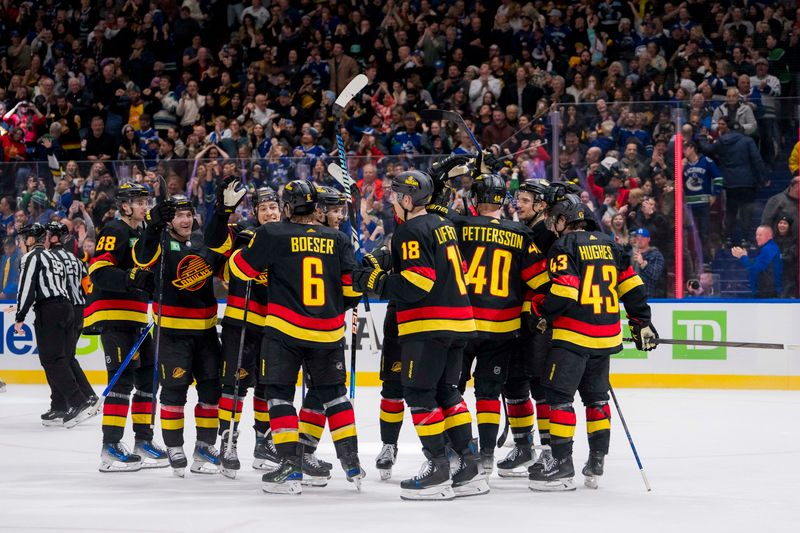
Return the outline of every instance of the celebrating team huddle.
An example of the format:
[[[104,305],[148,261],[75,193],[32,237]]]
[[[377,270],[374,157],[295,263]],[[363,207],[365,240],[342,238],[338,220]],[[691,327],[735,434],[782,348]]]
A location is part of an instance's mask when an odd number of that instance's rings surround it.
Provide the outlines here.
[[[84,333],[101,334],[110,385],[92,407],[104,411],[100,472],[116,472],[165,467],[182,477],[189,462],[184,451],[184,414],[189,386],[197,389],[196,434],[190,472],[234,477],[241,467],[237,451],[243,402],[252,387],[255,439],[253,467],[264,471],[262,489],[269,493],[300,494],[303,486],[326,486],[333,468],[314,453],[327,425],[346,479],[359,487],[366,473],[360,462],[354,411],[346,388],[345,313],[368,294],[388,301],[381,358],[381,403],[375,407],[383,445],[375,464],[382,481],[391,477],[406,405],[427,459],[417,475],[400,483],[403,500],[449,499],[488,493],[495,462],[500,477],[528,477],[532,491],[575,490],[572,446],[576,422],[573,400],[577,390],[585,407],[590,454],[582,470],[587,486],[596,488],[608,452],[610,432],[609,357],[621,349],[620,305],[622,301],[637,349],[653,350],[657,338],[641,283],[625,253],[598,228],[592,213],[580,203],[571,184],[523,183],[515,197],[519,222],[501,217],[508,194],[505,182],[479,155],[476,171],[470,169],[471,157],[454,155],[426,171],[405,171],[392,178],[393,206],[398,224],[389,249],[379,249],[358,259],[348,235],[339,230],[350,195],[302,180],[289,182],[280,195],[266,187],[251,194],[253,224],[228,222],[247,192],[237,179],[226,181],[218,190],[214,214],[203,233],[197,230],[192,203],[182,196],[160,201],[148,210],[148,190],[135,184],[121,186],[117,199],[121,219],[107,225],[98,237],[98,253],[90,265]],[[462,213],[451,210],[452,180],[472,171],[473,187]],[[219,334],[213,277],[226,281],[228,294]],[[496,461],[495,452],[510,430],[514,445],[508,456]],[[135,440],[132,453],[122,442],[130,409]],[[470,378],[474,378],[476,404],[468,406],[462,395]],[[158,412],[164,448],[156,442],[153,430]],[[151,335],[147,310],[151,298],[156,334]],[[92,409],[76,409],[69,419],[85,419]],[[296,386],[301,375],[303,395],[296,408]],[[538,426],[540,446],[534,446],[533,426]],[[498,439],[503,411],[507,425]],[[473,436],[473,408],[478,432]]]

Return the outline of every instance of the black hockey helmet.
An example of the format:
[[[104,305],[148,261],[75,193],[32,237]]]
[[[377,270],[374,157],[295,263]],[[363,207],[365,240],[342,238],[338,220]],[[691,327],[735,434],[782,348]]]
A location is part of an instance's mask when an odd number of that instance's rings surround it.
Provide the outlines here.
[[[124,183],[118,189],[116,195],[116,203],[118,207],[125,202],[130,202],[137,198],[147,198],[150,196],[150,192],[143,185],[136,183]]]
[[[616,158],[610,157],[606,157],[596,168],[593,174],[595,184],[600,187],[606,187],[613,178],[624,179],[624,172]]]
[[[525,192],[531,194],[533,197],[534,201],[541,201],[545,199],[547,191],[550,185],[548,181],[544,179],[532,179],[525,181],[519,185],[518,192]]]
[[[283,195],[283,205],[290,207],[291,214],[303,216],[313,214],[317,203],[317,189],[305,180],[293,180],[285,185]]]
[[[185,210],[190,210],[194,214],[195,210],[194,206],[191,201],[184,195],[173,195],[170,200],[175,206],[176,211]]]
[[[24,226],[20,228],[18,234],[24,238],[31,237],[35,238],[37,242],[43,242],[45,238],[47,230],[46,230],[45,226],[39,223],[33,223]]]
[[[420,171],[411,170],[397,174],[392,180],[392,190],[399,195],[409,196],[412,200],[413,206],[424,206],[430,203],[431,198],[434,191],[434,186],[432,178],[427,174]]]
[[[258,205],[264,202],[280,202],[277,194],[272,188],[268,187],[262,187],[257,189],[252,193],[251,198],[251,203],[254,211],[257,211]]]
[[[571,193],[566,195],[565,199],[559,202],[551,209],[550,214],[554,225],[562,216],[566,225],[568,225],[579,222],[586,222],[586,230],[591,231],[597,230],[598,226],[594,215],[590,209],[582,203],[577,195]]]
[[[316,186],[317,192],[317,202],[319,208],[326,212],[329,207],[341,206],[346,204],[347,200],[343,193],[332,187],[328,186]]]
[[[504,179],[497,174],[484,173],[479,175],[473,182],[472,193],[477,203],[504,205],[507,197],[507,188]]]
[[[50,236],[57,236],[60,238],[68,234],[69,230],[66,225],[58,221],[51,221],[44,226],[46,230]]]

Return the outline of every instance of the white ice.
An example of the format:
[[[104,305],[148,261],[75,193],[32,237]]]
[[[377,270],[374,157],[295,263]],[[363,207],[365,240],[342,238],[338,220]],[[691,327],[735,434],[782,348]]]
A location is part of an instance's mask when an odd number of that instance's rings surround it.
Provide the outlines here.
[[[99,474],[100,416],[72,430],[41,427],[38,414],[46,410],[48,396],[45,386],[9,385],[7,394],[0,394],[0,531],[144,531],[197,533],[261,531],[344,532],[468,532],[521,531],[706,532],[799,532],[800,504],[800,392],[618,389],[618,397],[654,491],[647,494],[618,417],[614,410],[611,452],[606,462],[606,472],[597,491],[584,488],[579,475],[577,493],[532,493],[527,487],[527,479],[505,480],[492,476],[490,495],[447,502],[406,502],[399,500],[399,481],[416,473],[423,457],[408,415],[401,434],[400,453],[391,481],[381,483],[373,466],[380,445],[378,422],[378,388],[358,389],[356,409],[362,462],[368,474],[360,494],[343,478],[327,432],[319,455],[335,464],[334,477],[326,488],[308,489],[300,496],[267,495],[260,490],[260,474],[250,468],[254,436],[247,421],[239,446],[243,469],[236,480],[187,474],[185,479],[174,478],[168,469],[112,474]],[[581,467],[587,453],[582,413],[579,409],[575,451],[576,470]],[[190,453],[194,440],[192,409],[187,409],[186,451]],[[248,400],[243,420],[253,420]],[[133,444],[129,427],[125,434],[129,447]],[[502,457],[509,449],[496,451]]]

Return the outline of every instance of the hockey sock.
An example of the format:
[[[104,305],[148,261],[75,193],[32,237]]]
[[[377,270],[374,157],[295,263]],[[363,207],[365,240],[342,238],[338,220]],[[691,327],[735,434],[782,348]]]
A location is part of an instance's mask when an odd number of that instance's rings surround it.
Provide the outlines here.
[[[405,407],[403,399],[382,398],[380,404],[380,429],[381,441],[385,444],[397,444],[403,420]]]
[[[443,409],[444,419],[444,428],[455,450],[459,451],[465,449],[472,438],[472,418],[466,404],[462,399],[459,403]]]
[[[571,455],[576,422],[576,417],[575,412],[571,404],[560,404],[551,406],[549,421],[550,425],[550,442],[553,456],[560,459]]]
[[[533,403],[529,398],[519,399],[506,397],[507,407],[507,413],[509,424],[512,434],[515,443],[522,446],[528,445],[530,441],[529,439],[533,429],[534,410]]]
[[[549,445],[551,440],[550,432],[551,430],[551,424],[550,419],[551,413],[549,404],[544,400],[536,400],[536,407],[537,427],[542,445]]]
[[[323,434],[326,422],[326,417],[324,411],[304,406],[301,409],[299,415],[299,437],[300,441],[305,448],[303,452],[313,453],[316,449]]]
[[[173,447],[182,446],[184,441],[183,437],[184,421],[184,406],[166,405],[162,403],[160,411],[162,434],[166,447]]]
[[[417,433],[424,449],[428,451],[432,457],[440,457],[445,454],[444,447],[444,439],[443,434],[445,427],[444,417],[441,408],[438,407],[432,410],[421,407],[411,407],[412,419]]]
[[[295,409],[291,402],[287,400],[277,398],[273,398],[268,401],[269,407],[270,423],[272,431],[273,442],[279,455],[284,458],[296,457],[298,453],[297,448],[299,438],[298,433],[298,417]]]
[[[211,445],[216,442],[217,433],[219,421],[218,406],[199,402],[194,410],[197,440]]]
[[[102,427],[103,437],[103,443],[114,443],[118,442],[122,439],[126,423],[129,406],[129,395],[111,392],[107,396],[103,409]]]
[[[357,453],[357,436],[354,413],[352,405],[347,396],[341,396],[324,404],[325,410],[325,415],[328,419],[331,436],[339,458],[348,453]]]
[[[153,439],[153,431],[151,427],[152,415],[152,393],[136,390],[133,395],[131,406],[132,420],[134,434],[136,439],[150,441]]]
[[[270,420],[268,406],[266,399],[262,396],[254,396],[253,400],[254,418],[254,428],[257,433],[266,434],[270,428]]]
[[[243,396],[237,397],[234,406],[234,398],[232,394],[223,393],[220,398],[218,411],[219,415],[219,435],[223,435],[231,426],[231,418],[233,417],[234,421],[233,426],[233,430],[237,432],[243,407]]]
[[[499,399],[477,399],[476,403],[476,407],[479,441],[481,450],[492,451],[496,448],[497,437],[500,421],[500,415],[501,403]]]
[[[586,406],[586,415],[588,439],[590,451],[602,452],[604,454],[608,453],[610,438],[610,421],[611,417],[610,406],[604,402],[599,402]]]

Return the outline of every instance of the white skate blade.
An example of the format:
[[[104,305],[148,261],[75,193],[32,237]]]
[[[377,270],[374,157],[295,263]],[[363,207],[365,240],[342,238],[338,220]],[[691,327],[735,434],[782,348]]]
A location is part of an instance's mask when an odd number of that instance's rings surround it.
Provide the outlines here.
[[[452,481],[446,481],[448,482],[418,490],[414,489],[401,489],[400,499],[414,501],[425,501],[430,500],[447,501],[455,499],[456,495],[452,486]]]
[[[184,478],[185,476],[185,468],[174,468],[173,467],[172,472],[174,476],[180,478]]]
[[[220,473],[225,477],[229,479],[235,479],[237,475],[238,470],[224,468],[224,467],[220,469]]]
[[[380,479],[384,481],[391,479],[392,471],[391,469],[377,469],[380,476]]]
[[[90,409],[87,409],[78,414],[79,415],[69,421],[64,423],[63,426],[70,429],[78,425],[92,417],[93,415],[89,413]]]
[[[498,476],[501,478],[514,478],[527,477],[529,473],[527,468],[535,463],[531,461],[522,464],[513,469],[506,469],[498,468]]]
[[[484,479],[476,478],[469,482],[458,486],[454,486],[453,489],[456,497],[464,497],[475,496],[484,494],[488,494],[490,490],[488,482]]]
[[[298,495],[302,494],[302,486],[300,480],[288,480],[283,483],[262,482],[262,491],[271,494],[281,494]]]
[[[552,492],[575,491],[576,489],[573,478],[564,478],[564,479],[545,481],[539,481],[531,480],[529,483],[529,489],[536,492]]]
[[[253,469],[265,471],[271,471],[280,465],[279,464],[266,459],[254,458],[252,465]]]
[[[315,487],[323,487],[327,486],[327,482],[330,477],[320,476],[311,476],[304,473],[302,479],[300,483],[304,486]]]
[[[220,466],[205,461],[201,461],[195,460],[192,464],[190,471],[195,474],[212,475],[220,473]]]
[[[45,427],[62,427],[64,426],[63,421],[63,419],[58,418],[60,419],[48,420],[42,420],[42,425]]]
[[[598,489],[598,480],[599,476],[585,476],[584,481],[584,485],[589,488],[592,489]]]
[[[141,463],[142,461],[142,469],[152,469],[165,468],[170,466],[168,456],[161,459],[157,459],[149,457],[147,458],[143,457]]]
[[[127,463],[119,461],[108,462],[102,461],[98,471],[105,473],[130,472],[135,472],[140,470],[144,467],[141,462],[135,462]]]
[[[90,417],[99,414],[100,410],[105,402],[106,396],[100,396],[93,404],[88,411]]]

